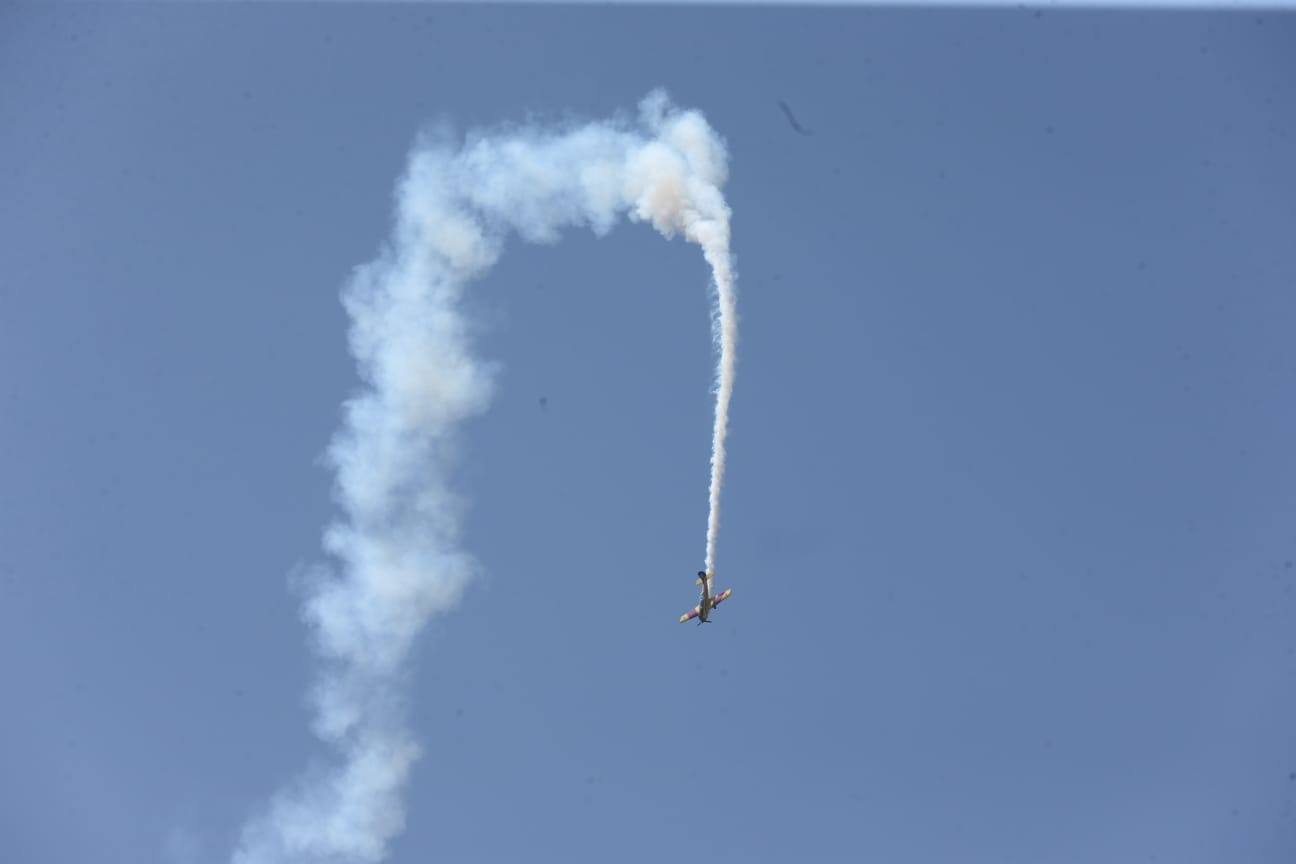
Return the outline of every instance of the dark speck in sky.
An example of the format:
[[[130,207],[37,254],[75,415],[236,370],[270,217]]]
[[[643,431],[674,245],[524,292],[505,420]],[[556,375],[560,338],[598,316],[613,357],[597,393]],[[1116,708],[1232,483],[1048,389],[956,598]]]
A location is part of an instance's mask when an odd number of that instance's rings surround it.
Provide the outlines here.
[[[813,134],[812,132],[801,125],[794,115],[786,102],[779,100],[778,104],[786,118],[790,126],[798,133],[805,136],[809,136]]]

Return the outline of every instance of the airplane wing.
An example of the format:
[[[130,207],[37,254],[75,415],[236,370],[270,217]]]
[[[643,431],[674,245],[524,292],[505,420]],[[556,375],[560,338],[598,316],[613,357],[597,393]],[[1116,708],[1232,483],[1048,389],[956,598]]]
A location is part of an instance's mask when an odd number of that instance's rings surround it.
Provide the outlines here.
[[[732,594],[732,589],[726,589],[724,592],[714,598],[712,602],[712,607],[717,606]]]
[[[696,617],[700,614],[700,607],[694,607],[691,611],[683,615],[679,619],[679,623],[683,623]]]

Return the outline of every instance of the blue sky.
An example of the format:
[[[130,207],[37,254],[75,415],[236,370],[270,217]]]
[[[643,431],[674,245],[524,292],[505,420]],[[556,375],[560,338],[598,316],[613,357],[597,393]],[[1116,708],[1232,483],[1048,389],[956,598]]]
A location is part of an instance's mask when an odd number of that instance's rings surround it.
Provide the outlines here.
[[[322,454],[357,383],[338,294],[353,266],[371,259],[389,232],[393,185],[420,126],[443,117],[464,129],[539,114],[603,118],[659,86],[703,113],[729,144],[741,337],[718,577],[736,593],[709,628],[679,627],[702,551],[711,402],[705,265],[694,247],[624,223],[604,239],[576,231],[553,247],[514,245],[468,299],[481,353],[503,364],[493,408],[464,431],[457,487],[471,502],[464,541],[484,569],[460,608],[428,628],[410,677],[412,723],[425,749],[408,793],[409,820],[390,861],[637,861],[698,854],[718,861],[1053,862],[1289,862],[1296,851],[1296,469],[1292,465],[1296,227],[1296,19],[1289,15],[857,10],[142,5],[118,8],[5,6],[0,18],[0,148],[0,618],[0,859],[19,861],[226,861],[244,821],[324,750],[310,738],[304,695],[314,668],[288,574],[322,559],[318,536],[335,512]]]

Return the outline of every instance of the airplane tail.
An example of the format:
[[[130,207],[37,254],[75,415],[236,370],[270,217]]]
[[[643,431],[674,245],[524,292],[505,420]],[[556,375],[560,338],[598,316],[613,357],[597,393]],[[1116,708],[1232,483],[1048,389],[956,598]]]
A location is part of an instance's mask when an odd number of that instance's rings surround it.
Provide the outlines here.
[[[712,574],[705,571],[698,571],[698,578],[694,580],[696,585],[703,585],[704,579],[708,581],[712,578]]]

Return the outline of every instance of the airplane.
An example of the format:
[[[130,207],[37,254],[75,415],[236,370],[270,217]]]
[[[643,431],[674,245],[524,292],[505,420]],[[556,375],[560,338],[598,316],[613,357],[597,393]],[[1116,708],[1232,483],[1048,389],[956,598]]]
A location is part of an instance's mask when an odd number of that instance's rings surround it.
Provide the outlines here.
[[[716,596],[712,596],[711,589],[712,574],[705,571],[698,571],[698,577],[695,583],[701,586],[701,599],[699,605],[679,618],[679,622],[683,623],[694,618],[699,618],[699,625],[703,623],[710,623],[710,614],[712,610],[732,594],[732,589],[728,589]]]

